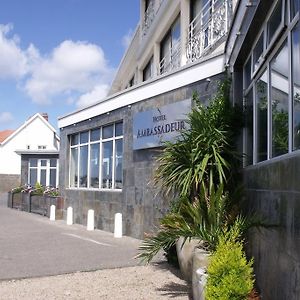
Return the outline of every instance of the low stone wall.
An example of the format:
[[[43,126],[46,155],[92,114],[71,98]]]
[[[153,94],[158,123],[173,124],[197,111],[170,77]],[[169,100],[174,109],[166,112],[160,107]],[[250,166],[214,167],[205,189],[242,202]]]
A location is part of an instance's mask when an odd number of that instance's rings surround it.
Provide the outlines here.
[[[13,208],[18,209],[24,211],[40,214],[45,216],[50,217],[50,209],[51,205],[55,205],[56,209],[56,219],[62,219],[63,215],[64,201],[62,197],[58,196],[59,197],[54,197],[46,195],[42,196],[38,195],[32,195],[29,193],[13,193],[8,192],[8,197],[7,206]]]
[[[245,169],[245,181],[247,197],[247,210],[251,212],[255,212],[261,215],[262,219],[267,223],[277,225],[277,227],[267,229],[253,230],[250,233],[247,245],[249,256],[254,256],[254,265],[257,285],[263,299],[268,299],[277,300],[286,299],[293,300],[300,299],[300,288],[299,284],[300,268],[300,187],[300,174],[299,170],[300,164],[300,156],[298,152],[291,155],[288,155],[252,166]]]
[[[10,174],[0,174],[0,193],[4,193],[9,191],[14,188],[20,185],[20,175]]]

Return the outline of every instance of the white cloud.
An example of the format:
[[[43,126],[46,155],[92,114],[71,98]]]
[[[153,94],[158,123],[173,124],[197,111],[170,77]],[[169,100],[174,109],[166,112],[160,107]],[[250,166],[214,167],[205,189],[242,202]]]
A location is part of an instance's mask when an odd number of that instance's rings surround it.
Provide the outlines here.
[[[85,94],[80,97],[76,104],[78,108],[81,108],[95,103],[105,98],[107,94],[109,89],[109,85],[105,84],[101,84],[94,87],[93,90]]]
[[[9,112],[1,112],[0,115],[0,123],[8,123],[14,120],[13,115]]]
[[[101,47],[87,42],[66,40],[61,43],[49,53],[43,54],[31,43],[27,49],[22,49],[20,45],[20,38],[16,35],[12,35],[13,25],[0,25],[0,79],[12,79],[16,80],[18,86],[30,97],[32,101],[38,104],[51,104],[59,99],[69,105],[75,103],[78,107],[98,101],[105,96],[112,78],[115,71],[108,63]]]
[[[25,82],[25,90],[35,103],[46,104],[51,103],[53,98],[63,94],[69,94],[73,92],[84,93],[91,91],[97,84],[108,84],[113,74],[113,69],[109,67],[106,61],[103,50],[98,46],[84,42],[75,42],[67,40],[61,43],[58,47],[54,49],[49,57],[43,58],[39,58],[35,56],[35,63],[33,63],[31,77]]]
[[[132,40],[133,34],[134,33],[132,29],[128,29],[130,30],[122,37],[122,44],[125,49],[127,49],[130,44],[131,40]]]
[[[6,25],[0,25],[0,79],[16,79],[21,77],[25,75],[27,71],[27,58],[25,53],[21,49],[19,45],[19,37],[15,35],[11,37],[9,35],[13,29],[13,25],[10,24]]]

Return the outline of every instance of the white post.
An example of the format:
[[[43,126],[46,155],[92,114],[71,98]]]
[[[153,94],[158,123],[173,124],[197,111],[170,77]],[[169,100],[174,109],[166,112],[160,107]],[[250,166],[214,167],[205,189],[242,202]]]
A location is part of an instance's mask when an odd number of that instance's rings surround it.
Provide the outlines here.
[[[73,223],[73,209],[72,207],[68,207],[67,210],[67,225],[72,225]]]
[[[121,238],[122,236],[122,215],[121,213],[117,213],[115,214],[114,231],[114,237],[117,238]]]
[[[94,210],[90,209],[89,211],[88,209],[87,224],[87,230],[91,231],[94,230]]]
[[[55,205],[51,205],[50,208],[50,221],[55,221],[55,212],[56,208]]]

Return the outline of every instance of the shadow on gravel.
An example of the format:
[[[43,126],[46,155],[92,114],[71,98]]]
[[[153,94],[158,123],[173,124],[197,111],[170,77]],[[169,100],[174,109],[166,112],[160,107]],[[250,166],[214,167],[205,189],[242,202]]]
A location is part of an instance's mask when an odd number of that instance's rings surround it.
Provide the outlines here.
[[[167,296],[170,298],[175,298],[179,297],[186,296],[191,300],[192,300],[192,298],[190,288],[187,284],[169,283],[171,284],[167,284],[161,288],[157,289],[157,291],[161,292],[162,295]]]
[[[192,295],[191,287],[187,282],[184,284],[172,283],[164,285],[162,288],[157,289],[157,291],[161,292],[162,294],[171,298],[174,298],[182,296],[187,296],[189,300],[193,300]],[[170,272],[177,277],[183,280],[182,276],[179,269],[176,268],[165,262],[158,262],[154,264],[154,266],[162,270],[164,270]]]

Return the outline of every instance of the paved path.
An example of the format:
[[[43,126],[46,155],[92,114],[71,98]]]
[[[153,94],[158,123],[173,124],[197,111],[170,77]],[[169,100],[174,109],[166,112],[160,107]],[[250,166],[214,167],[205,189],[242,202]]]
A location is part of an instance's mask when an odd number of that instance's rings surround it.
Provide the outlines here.
[[[111,233],[96,230],[91,232],[86,230],[84,226],[78,225],[67,226],[64,221],[51,221],[44,217],[37,215],[19,211],[0,206],[0,279],[6,279],[32,277],[36,277],[91,270],[132,266],[136,265],[140,262],[132,258],[136,255],[140,241],[132,238],[126,237],[119,239],[115,239]]]

